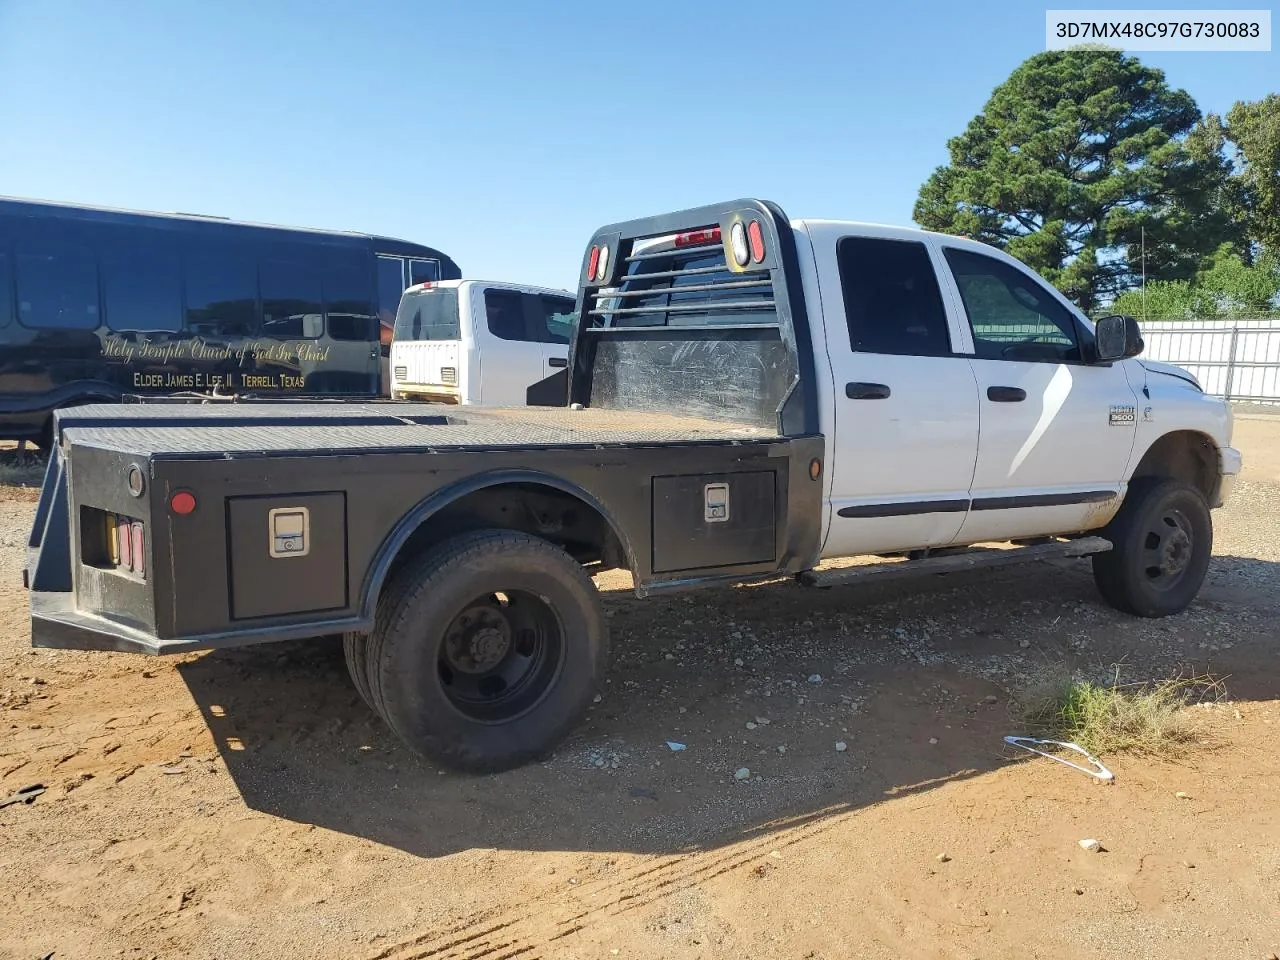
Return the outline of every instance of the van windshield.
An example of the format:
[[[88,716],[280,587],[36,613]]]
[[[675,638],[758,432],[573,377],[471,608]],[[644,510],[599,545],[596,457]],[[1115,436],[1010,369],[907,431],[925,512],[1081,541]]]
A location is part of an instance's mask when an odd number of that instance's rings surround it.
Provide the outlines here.
[[[401,300],[395,321],[394,340],[402,341],[460,340],[457,289],[446,288],[406,296]]]

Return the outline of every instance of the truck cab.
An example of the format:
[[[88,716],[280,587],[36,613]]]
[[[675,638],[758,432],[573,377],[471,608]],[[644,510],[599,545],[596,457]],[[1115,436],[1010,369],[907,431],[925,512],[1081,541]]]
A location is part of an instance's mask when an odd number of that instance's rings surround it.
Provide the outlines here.
[[[1095,326],[1056,290],[1015,259],[989,246],[954,236],[852,222],[792,220],[807,303],[822,305],[810,318],[818,369],[819,427],[830,440],[823,556],[829,557],[1009,540],[1103,528],[1117,514],[1130,483],[1164,469],[1197,486],[1212,506],[1220,502],[1224,487],[1239,471],[1239,455],[1230,447],[1231,413],[1227,403],[1205,395],[1190,374],[1140,359],[1141,340],[1132,335],[1119,356],[1100,357]]]
[[[405,290],[396,317],[391,353],[392,399],[421,400],[454,404],[483,404],[491,406],[554,405],[565,403],[563,394],[547,396],[529,389],[566,366],[568,341],[573,325],[574,296],[567,291],[507,283],[467,280],[419,283]]]

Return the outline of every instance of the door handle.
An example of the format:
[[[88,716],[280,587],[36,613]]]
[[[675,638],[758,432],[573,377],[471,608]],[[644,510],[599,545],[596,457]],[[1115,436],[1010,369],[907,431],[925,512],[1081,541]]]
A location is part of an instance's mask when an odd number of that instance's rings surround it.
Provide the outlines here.
[[[995,402],[1020,402],[1026,399],[1026,391],[1021,388],[1005,386],[989,386],[987,390],[987,396],[990,401]]]
[[[862,399],[866,400],[877,399],[885,399],[890,397],[891,393],[890,387],[884,384],[860,382],[851,382],[846,384],[846,396],[850,399]]]
[[[567,358],[559,357],[553,357],[548,359],[548,364],[550,367],[563,368],[567,366]]]

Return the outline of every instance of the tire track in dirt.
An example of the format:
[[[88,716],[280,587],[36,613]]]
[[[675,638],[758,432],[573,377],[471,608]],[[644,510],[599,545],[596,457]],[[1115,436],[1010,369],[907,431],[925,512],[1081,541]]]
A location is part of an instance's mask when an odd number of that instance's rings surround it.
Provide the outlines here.
[[[679,893],[723,875],[767,862],[775,852],[818,837],[832,829],[848,807],[841,805],[811,814],[777,821],[759,828],[755,837],[713,853],[698,852],[670,856],[663,863],[639,865],[620,876],[582,884],[574,890],[580,909],[565,918],[555,919],[556,910],[548,905],[549,895],[510,909],[495,909],[474,914],[442,929],[429,929],[400,942],[386,946],[367,960],[503,960],[518,957],[534,960],[549,946],[553,957],[557,942],[576,935],[599,921],[653,905]],[[586,903],[597,898],[605,898],[603,903]]]

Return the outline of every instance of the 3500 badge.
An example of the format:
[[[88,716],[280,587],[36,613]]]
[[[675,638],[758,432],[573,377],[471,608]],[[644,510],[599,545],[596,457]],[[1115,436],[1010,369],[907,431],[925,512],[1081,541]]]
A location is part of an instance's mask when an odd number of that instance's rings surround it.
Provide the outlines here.
[[[1114,425],[1122,425],[1135,423],[1136,417],[1136,408],[1132,405],[1111,405],[1110,410],[1109,424]]]

